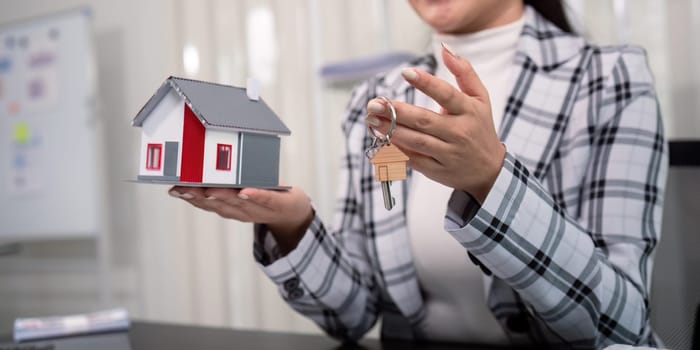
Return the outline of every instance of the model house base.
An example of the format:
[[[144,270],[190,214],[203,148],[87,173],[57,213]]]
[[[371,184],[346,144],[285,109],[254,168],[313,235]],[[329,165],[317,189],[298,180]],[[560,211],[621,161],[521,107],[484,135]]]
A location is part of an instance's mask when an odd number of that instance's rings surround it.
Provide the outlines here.
[[[275,190],[288,190],[292,187],[286,186],[272,186],[268,187],[264,186],[246,186],[236,185],[217,183],[207,183],[187,182],[173,181],[161,179],[156,179],[136,177],[138,178],[135,180],[129,180],[128,182],[147,184],[165,185],[174,186],[194,187],[219,188],[229,188],[240,189],[253,187],[262,189]]]

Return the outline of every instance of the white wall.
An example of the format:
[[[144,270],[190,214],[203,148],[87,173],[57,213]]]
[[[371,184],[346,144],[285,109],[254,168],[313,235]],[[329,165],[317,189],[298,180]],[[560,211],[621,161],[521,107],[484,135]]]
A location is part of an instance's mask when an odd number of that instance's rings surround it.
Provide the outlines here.
[[[134,178],[138,169],[140,134],[129,122],[162,81],[178,65],[172,32],[175,27],[172,15],[174,4],[170,1],[128,1],[32,0],[28,1],[0,1],[0,23],[40,15],[88,4],[93,9],[94,37],[98,62],[98,119],[104,132],[105,152],[102,173],[106,175],[104,193],[110,199],[105,205],[110,214],[107,224],[111,237],[113,301],[110,305],[125,305],[137,315],[144,315],[140,287],[143,276],[139,270],[141,256],[138,242],[143,233],[134,227],[139,219],[139,208],[134,205],[140,197],[163,193],[163,189],[143,188],[123,181]],[[55,313],[85,312],[103,307],[99,304],[94,241],[68,241],[30,244],[24,246],[24,252],[16,257],[0,257],[0,332],[7,333],[14,317]]]
[[[697,43],[697,37],[700,32],[700,2],[693,0],[566,0],[585,33],[594,42],[606,44],[619,44],[624,43],[640,45],[647,50],[650,65],[653,71],[661,104],[667,136],[674,139],[700,138],[700,120],[695,113],[700,107],[700,67],[697,63],[700,58],[700,47]]]

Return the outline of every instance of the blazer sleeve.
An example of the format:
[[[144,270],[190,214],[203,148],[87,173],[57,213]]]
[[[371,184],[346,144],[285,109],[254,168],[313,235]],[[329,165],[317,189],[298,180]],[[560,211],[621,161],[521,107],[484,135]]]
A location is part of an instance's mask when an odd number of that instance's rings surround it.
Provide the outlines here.
[[[339,192],[334,218],[335,231],[329,231],[317,215],[295,249],[285,256],[280,256],[272,235],[268,233],[264,225],[256,225],[256,236],[254,244],[254,255],[266,275],[276,284],[282,297],[292,308],[314,321],[329,335],[342,340],[357,340],[370,330],[377,320],[379,293],[366,250],[367,243],[359,198],[359,168],[365,159],[363,149],[366,132],[363,119],[368,98],[368,83],[355,88],[346,110],[346,120],[343,126],[346,142],[346,152],[341,162],[342,166],[339,175]]]
[[[663,195],[667,170],[667,152],[658,104],[644,52],[640,49],[627,48],[620,55],[605,83],[599,102],[599,123],[591,130],[588,144],[590,159],[579,192],[579,212],[572,215],[557,204],[548,191],[512,153],[508,152],[496,181],[482,206],[475,208],[475,203],[465,192],[454,192],[448,204],[445,223],[446,229],[495,276],[503,280],[519,294],[530,312],[567,343],[598,348],[614,343],[637,344],[647,342],[651,334],[649,327],[649,288],[653,253],[660,236]]]

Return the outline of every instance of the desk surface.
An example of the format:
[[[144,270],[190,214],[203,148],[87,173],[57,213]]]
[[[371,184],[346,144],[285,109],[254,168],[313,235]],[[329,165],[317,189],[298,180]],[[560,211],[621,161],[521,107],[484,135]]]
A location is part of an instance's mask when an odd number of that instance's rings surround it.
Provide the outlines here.
[[[228,328],[220,328],[169,324],[134,321],[128,333],[119,333],[107,334],[84,337],[75,337],[58,340],[40,342],[40,344],[50,343],[56,350],[69,349],[91,349],[97,346],[102,349],[109,350],[129,349],[133,350],[150,349],[188,350],[197,349],[208,350],[227,349],[304,349],[365,349],[369,350],[376,349],[422,349],[441,350],[464,349],[498,349],[498,347],[459,344],[413,343],[398,341],[380,341],[376,339],[364,339],[357,344],[343,344],[326,336],[256,331],[236,330]],[[6,342],[12,339],[7,337],[0,337],[0,343]],[[0,344],[0,350],[6,347]]]
[[[494,347],[482,346],[470,346],[449,344],[419,343],[412,343],[401,341],[380,341],[376,339],[363,339],[357,344],[343,344],[327,336],[321,335],[311,335],[257,331],[237,330],[226,328],[219,328],[188,326],[142,322],[134,322],[130,331],[132,350],[151,349],[170,349],[174,350],[197,349],[206,349],[210,350],[239,348],[244,349],[301,349],[305,350],[312,349],[417,349],[445,350],[458,349],[498,349]]]

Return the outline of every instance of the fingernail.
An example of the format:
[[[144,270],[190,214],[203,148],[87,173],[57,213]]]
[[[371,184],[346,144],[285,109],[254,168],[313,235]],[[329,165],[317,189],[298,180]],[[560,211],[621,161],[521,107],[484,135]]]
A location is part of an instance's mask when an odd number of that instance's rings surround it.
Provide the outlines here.
[[[368,104],[367,109],[369,112],[376,113],[383,113],[385,110],[385,106],[377,101],[375,100],[371,100]]]
[[[418,75],[414,68],[404,68],[401,72],[402,76],[407,80],[411,81],[417,79],[418,77]]]
[[[169,191],[169,195],[176,198],[180,198],[183,196],[180,193],[174,190],[170,190],[172,191]]]
[[[457,57],[458,57],[452,48],[447,44],[443,42],[441,42],[442,47],[452,56],[456,58]]]
[[[381,125],[381,121],[378,118],[372,117],[371,116],[366,118],[366,122],[373,126],[377,127]]]
[[[241,193],[240,194],[239,192],[238,197],[243,200],[248,200],[249,198],[249,196],[245,194]]]
[[[182,193],[180,197],[184,199],[193,199],[194,197],[195,196],[190,193],[184,193],[183,195]]]
[[[214,196],[209,196],[205,198],[208,200],[214,200],[218,199]]]

